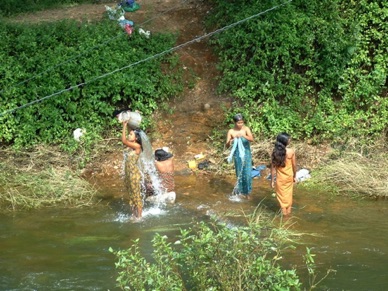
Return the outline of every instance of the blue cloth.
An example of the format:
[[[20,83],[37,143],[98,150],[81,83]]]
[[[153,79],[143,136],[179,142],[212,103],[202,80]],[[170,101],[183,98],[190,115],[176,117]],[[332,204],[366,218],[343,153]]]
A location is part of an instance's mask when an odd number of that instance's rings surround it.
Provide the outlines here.
[[[228,161],[233,157],[237,179],[237,184],[235,188],[234,192],[238,192],[235,194],[240,194],[247,195],[251,193],[252,189],[252,161],[250,145],[249,141],[243,137],[234,139],[232,150],[230,156],[228,157]]]
[[[261,175],[261,171],[267,168],[266,167],[265,165],[259,165],[261,166],[253,167],[251,173],[252,178],[255,177],[260,177]]]
[[[133,7],[133,6],[135,2],[134,0],[127,0],[125,1],[126,5],[128,5],[129,7]]]
[[[237,138],[235,139],[234,139],[232,148],[229,156],[228,157],[228,163],[231,163],[237,149],[239,155],[242,160],[244,160],[245,151],[242,139],[241,138]]]

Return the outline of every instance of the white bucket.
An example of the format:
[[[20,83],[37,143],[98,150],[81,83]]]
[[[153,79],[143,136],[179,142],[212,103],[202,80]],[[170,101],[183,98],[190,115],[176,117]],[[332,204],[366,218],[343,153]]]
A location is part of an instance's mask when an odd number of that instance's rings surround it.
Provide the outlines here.
[[[140,114],[138,112],[124,111],[119,114],[118,118],[120,122],[128,121],[128,126],[133,129],[137,129],[140,126],[142,118]]]

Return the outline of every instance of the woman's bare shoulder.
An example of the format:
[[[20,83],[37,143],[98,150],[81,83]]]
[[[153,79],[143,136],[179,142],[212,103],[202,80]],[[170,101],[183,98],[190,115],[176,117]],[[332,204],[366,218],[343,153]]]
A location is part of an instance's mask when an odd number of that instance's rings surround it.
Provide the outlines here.
[[[233,136],[234,132],[234,131],[233,127],[232,129],[229,129],[227,135]]]
[[[295,153],[295,150],[292,148],[286,148],[286,153],[287,157],[291,158]]]
[[[247,131],[251,131],[251,129],[247,126],[244,125],[243,129]]]

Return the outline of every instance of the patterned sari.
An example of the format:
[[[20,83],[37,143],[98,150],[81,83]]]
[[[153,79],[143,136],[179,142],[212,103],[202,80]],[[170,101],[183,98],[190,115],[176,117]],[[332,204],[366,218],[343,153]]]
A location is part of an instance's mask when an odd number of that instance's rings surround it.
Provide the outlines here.
[[[174,191],[175,186],[174,177],[174,173],[172,172],[167,172],[163,173],[159,173],[159,176],[161,180],[162,184],[162,185],[166,190],[166,192],[170,192]]]
[[[133,207],[142,207],[143,201],[141,194],[141,183],[142,177],[138,165],[137,165],[139,157],[134,151],[125,151],[125,161],[124,168],[125,176],[124,180],[125,184],[126,192],[124,196],[129,202],[129,205]]]

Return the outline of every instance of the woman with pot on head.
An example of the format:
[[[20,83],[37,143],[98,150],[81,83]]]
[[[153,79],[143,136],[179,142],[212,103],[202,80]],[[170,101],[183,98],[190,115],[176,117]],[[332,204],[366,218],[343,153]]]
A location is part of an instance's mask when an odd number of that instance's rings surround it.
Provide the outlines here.
[[[283,215],[287,215],[291,214],[291,209],[293,201],[293,185],[296,180],[296,158],[295,151],[287,147],[290,144],[291,138],[287,133],[282,133],[277,136],[275,145],[272,153],[271,168],[271,187],[274,188],[275,186],[275,175],[276,177],[276,196],[281,208]]]
[[[161,149],[157,149],[155,152],[155,165],[161,180],[162,187],[164,188],[166,192],[173,192],[175,187],[174,176],[174,170],[173,155],[169,152],[162,148]]]
[[[244,125],[244,120],[242,114],[237,114],[232,118],[235,124],[233,128],[228,131],[227,136],[226,146],[229,147],[232,145],[230,156],[228,158],[228,162],[234,160],[235,170],[237,178],[237,185],[234,190],[235,193],[245,195],[243,196],[250,200],[250,194],[252,190],[252,160],[250,147],[250,143],[254,141],[250,128]]]
[[[141,154],[142,150],[142,142],[139,129],[130,130],[127,137],[127,128],[128,120],[123,122],[122,136],[122,140],[123,144],[127,147],[124,153],[125,185],[126,189],[126,193],[125,198],[128,199],[130,205],[136,218],[141,218],[142,214],[143,200],[141,194],[141,173],[138,164],[139,155]]]

